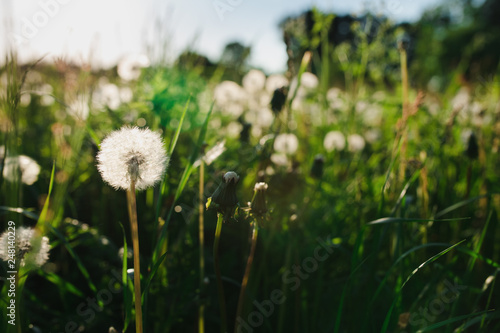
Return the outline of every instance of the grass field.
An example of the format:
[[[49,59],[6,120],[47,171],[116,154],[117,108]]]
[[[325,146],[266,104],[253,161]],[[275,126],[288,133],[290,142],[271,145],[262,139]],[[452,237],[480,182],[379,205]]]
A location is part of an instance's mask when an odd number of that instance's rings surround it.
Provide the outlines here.
[[[33,236],[8,252],[8,236],[1,240],[1,332],[137,332],[135,302],[133,240],[139,240],[142,322],[145,332],[500,332],[499,307],[500,292],[496,279],[500,266],[500,233],[498,215],[500,207],[500,88],[498,71],[487,79],[463,84],[461,66],[447,76],[440,87],[417,88],[409,83],[416,73],[407,70],[405,48],[393,46],[390,59],[380,55],[376,63],[363,62],[367,52],[377,58],[377,45],[365,44],[343,61],[349,51],[324,48],[330,62],[306,53],[296,73],[267,75],[257,69],[247,70],[241,82],[225,81],[227,68],[220,66],[207,76],[203,67],[152,64],[138,70],[125,63],[108,70],[95,71],[86,65],[73,65],[62,60],[18,66],[15,54],[8,56],[0,74],[0,121],[1,169],[0,218],[2,231],[15,226],[19,240],[22,227],[34,228]],[[105,138],[113,131],[126,126],[147,127],[161,136],[169,162],[156,185],[137,192],[138,239],[131,236],[127,194],[103,182],[96,157]],[[370,66],[383,66],[384,61],[396,61],[394,84],[367,82],[365,74]],[[330,69],[337,65],[346,73],[343,86],[331,87]],[[271,101],[277,89],[286,86],[287,99]],[[227,171],[234,171],[240,178],[223,178]],[[46,251],[49,243],[48,259],[36,253]],[[239,207],[232,207],[235,194]],[[7,307],[15,301],[15,312]]]

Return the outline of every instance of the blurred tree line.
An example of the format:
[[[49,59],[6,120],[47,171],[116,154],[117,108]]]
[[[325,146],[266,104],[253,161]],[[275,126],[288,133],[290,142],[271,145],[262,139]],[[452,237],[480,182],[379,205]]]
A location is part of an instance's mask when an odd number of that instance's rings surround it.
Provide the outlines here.
[[[329,85],[345,86],[346,77],[356,77],[366,83],[374,85],[382,84],[389,88],[399,81],[399,64],[398,41],[404,40],[408,46],[408,58],[412,84],[418,87],[426,86],[432,78],[441,83],[441,88],[452,79],[449,74],[457,75],[461,83],[465,84],[476,81],[483,81],[499,70],[498,66],[500,58],[500,1],[494,0],[477,1],[469,0],[445,0],[442,4],[427,10],[416,23],[393,23],[387,17],[366,13],[360,16],[325,13],[313,9],[296,16],[287,17],[279,25],[283,33],[283,40],[286,46],[288,57],[288,72],[292,75],[296,72],[305,51],[312,51],[313,57],[310,70],[320,76],[327,75]],[[239,81],[249,68],[248,61],[251,51],[250,47],[235,41],[227,44],[218,62],[212,62],[207,58],[192,51],[183,53],[178,59],[179,67],[198,67],[208,77],[214,74],[218,68],[221,72],[218,78]]]

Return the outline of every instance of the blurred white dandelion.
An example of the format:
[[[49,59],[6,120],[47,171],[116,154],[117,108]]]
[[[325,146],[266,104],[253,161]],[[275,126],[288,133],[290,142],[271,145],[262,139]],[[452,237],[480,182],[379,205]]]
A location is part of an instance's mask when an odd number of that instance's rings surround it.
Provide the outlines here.
[[[277,152],[282,153],[289,154],[293,154],[297,151],[298,147],[298,140],[296,136],[294,134],[290,133],[285,133],[283,134],[279,134],[275,139],[274,144],[274,148]]]
[[[365,141],[363,137],[361,135],[357,134],[352,134],[347,137],[348,146],[348,150],[352,152],[358,152],[363,150],[365,146]]]
[[[263,90],[266,83],[266,78],[265,74],[261,71],[260,70],[252,69],[243,77],[242,82],[243,88],[250,93],[253,94],[262,90]]]
[[[344,149],[346,145],[346,141],[344,136],[341,132],[337,131],[331,131],[326,134],[326,135],[323,143],[324,147],[327,152],[331,152],[335,150],[339,150],[340,151]]]
[[[10,182],[14,182],[18,180],[19,172],[21,177],[21,182],[27,185],[31,185],[37,181],[41,169],[37,162],[33,159],[27,156],[23,155],[16,156],[9,156],[5,158],[3,169],[3,176],[6,180]],[[0,146],[0,159],[4,159],[5,150],[5,146]]]
[[[283,75],[279,74],[271,74],[267,79],[265,85],[265,90],[270,94],[274,93],[275,90],[281,88],[285,86],[288,86],[289,83],[287,78]]]
[[[142,68],[147,68],[150,64],[149,58],[143,54],[137,54],[135,55],[131,55],[126,57],[119,62],[117,68],[118,75],[125,81],[130,81],[138,79],[140,76]]]
[[[142,190],[154,185],[160,181],[166,170],[168,159],[161,136],[147,128],[141,129],[134,127],[124,127],[119,130],[113,132],[104,139],[101,144],[101,149],[97,155],[98,169],[104,181],[116,189],[128,190],[133,179],[135,182],[135,186],[137,190]]]
[[[215,87],[214,93],[214,97],[216,104],[224,113],[233,115],[234,117],[238,117],[243,113],[244,109],[244,105],[247,100],[247,95],[245,90],[240,86],[236,83],[231,81],[223,81]]]
[[[87,95],[83,94],[79,94],[74,101],[70,104],[68,109],[67,110],[68,114],[72,116],[73,118],[82,120],[86,120],[88,117],[90,112],[89,103],[89,98]]]
[[[48,238],[44,236],[43,237],[36,235],[35,229],[26,227],[17,227],[15,234],[15,258],[20,261],[20,266],[32,268],[41,267],[49,258],[49,253],[50,247]],[[9,244],[12,239],[11,233],[9,231],[5,231],[0,237],[0,259],[6,261],[10,259],[9,252]]]

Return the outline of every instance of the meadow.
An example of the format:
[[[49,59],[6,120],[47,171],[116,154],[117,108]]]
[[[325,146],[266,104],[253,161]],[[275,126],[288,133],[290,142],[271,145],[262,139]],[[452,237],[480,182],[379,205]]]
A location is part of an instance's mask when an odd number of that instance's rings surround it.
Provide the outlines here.
[[[351,24],[356,44],[329,45],[326,32],[331,21],[327,15],[316,21],[314,46],[289,65],[287,72],[271,74],[243,66],[236,69],[225,62],[209,66],[191,53],[173,63],[148,61],[147,57],[129,57],[111,69],[94,70],[90,64],[75,64],[59,59],[18,65],[15,52],[8,55],[0,72],[0,169],[0,231],[16,228],[15,249],[8,251],[8,236],[0,239],[1,332],[139,332],[135,301],[141,304],[143,332],[500,332],[498,306],[500,291],[496,281],[500,266],[500,235],[498,215],[500,207],[500,74],[497,60],[495,73],[466,79],[474,59],[465,53],[455,68],[426,78],[426,50],[435,40],[419,41],[410,64],[402,28],[380,28],[373,39],[364,25]],[[103,179],[97,157],[107,136],[125,126],[151,129],[160,138],[169,163],[152,185],[138,191],[116,189]],[[136,201],[138,236],[130,229],[131,191]],[[133,242],[140,243],[140,264],[135,260]],[[134,280],[140,272],[141,294],[137,298]],[[15,301],[14,313],[7,307]]]

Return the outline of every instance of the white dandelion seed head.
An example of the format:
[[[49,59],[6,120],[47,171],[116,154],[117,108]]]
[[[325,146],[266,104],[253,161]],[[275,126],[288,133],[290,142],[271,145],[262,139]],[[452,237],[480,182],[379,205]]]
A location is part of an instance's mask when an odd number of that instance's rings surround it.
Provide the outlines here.
[[[316,88],[319,84],[319,81],[316,75],[312,73],[308,72],[304,72],[301,77],[301,86],[308,90],[312,90]]]
[[[216,105],[221,109],[224,113],[232,115],[236,117],[240,116],[244,110],[244,105],[247,100],[247,94],[245,90],[240,86],[236,83],[232,81],[223,81],[215,87],[214,92],[214,97]]]
[[[236,172],[233,171],[229,171],[224,174],[223,179],[225,183],[228,183],[232,181],[235,183],[237,183],[238,182],[240,177],[238,176]]]
[[[69,115],[76,119],[85,120],[88,118],[90,112],[89,103],[89,96],[88,96],[84,94],[79,94],[76,98],[70,105],[67,111]]]
[[[127,259],[131,259],[133,256],[133,249],[132,249],[127,246]],[[124,247],[121,247],[118,252],[118,255],[121,260],[123,260],[124,253],[125,251]]]
[[[148,129],[140,129],[137,127],[122,127],[121,129],[113,132],[104,139],[101,144],[101,149],[97,156],[98,165],[97,166],[103,180],[116,189],[129,189],[131,181],[135,180],[135,186],[137,190],[143,190],[158,183],[164,174],[168,163],[168,158],[164,146],[164,142],[159,134]]]
[[[3,175],[6,180],[10,182],[15,182],[18,178],[18,170],[19,170],[21,177],[22,182],[27,185],[31,185],[37,181],[41,169],[37,162],[31,158],[27,156],[23,155],[17,156],[10,156],[5,159],[4,164]]]
[[[282,153],[289,154],[293,154],[297,151],[298,147],[298,141],[297,137],[293,134],[289,133],[279,134],[275,139],[274,144],[274,148],[277,152]]]
[[[352,134],[347,137],[348,146],[348,150],[352,152],[358,152],[364,149],[365,145],[365,141],[363,137],[361,135],[357,134]]]
[[[454,97],[451,102],[452,108],[460,110],[466,107],[470,102],[470,94],[468,88],[464,87],[462,87]]]
[[[278,166],[282,166],[285,167],[289,165],[289,160],[287,156],[283,154],[279,153],[273,153],[270,158],[273,163]],[[266,172],[268,171],[267,169]],[[274,175],[274,172],[273,173]]]
[[[260,70],[252,69],[244,76],[242,80],[242,84],[245,90],[252,94],[257,92],[263,90],[266,82],[266,78],[265,74],[261,71]]]
[[[254,187],[254,191],[264,191],[268,189],[268,184],[264,182],[260,182],[256,183]]]
[[[340,151],[344,149],[346,145],[346,141],[344,136],[341,132],[337,131],[331,131],[326,134],[326,135],[323,143],[324,147],[327,152],[331,152],[335,150],[339,150]]]
[[[92,97],[93,99],[92,101],[95,108],[101,109],[107,106],[112,110],[116,110],[120,106],[121,102],[121,92],[119,88],[115,84],[106,82],[106,80],[100,80],[99,84]]]
[[[377,142],[382,138],[382,134],[381,130],[377,128],[372,128],[374,129],[368,129],[364,134],[364,136],[367,142],[371,144],[373,144]]]
[[[278,74],[271,74],[267,79],[265,85],[265,89],[269,94],[273,94],[275,90],[289,85],[289,81],[288,80],[284,75]]]
[[[19,260],[21,267],[35,268],[40,267],[49,259],[49,251],[50,249],[49,240],[46,236],[41,237],[36,235],[35,229],[24,227],[17,227],[15,235],[15,249],[16,247],[15,259]],[[6,261],[10,259],[8,251],[9,247],[9,232],[5,231],[0,237],[0,259]]]
[[[128,56],[120,61],[117,67],[117,71],[119,76],[125,81],[130,81],[135,80],[139,78],[141,73],[141,69],[149,66],[150,64],[149,58],[143,54],[132,55]]]

